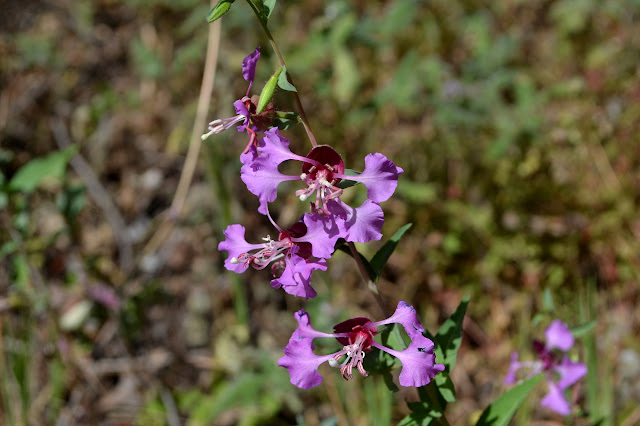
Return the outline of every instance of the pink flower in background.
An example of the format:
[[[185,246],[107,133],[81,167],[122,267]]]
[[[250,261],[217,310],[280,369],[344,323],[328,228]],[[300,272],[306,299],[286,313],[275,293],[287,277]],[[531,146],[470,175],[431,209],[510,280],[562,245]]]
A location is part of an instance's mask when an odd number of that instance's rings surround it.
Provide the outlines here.
[[[417,387],[426,385],[440,372],[444,370],[444,365],[435,363],[434,345],[432,341],[423,336],[424,329],[418,319],[414,308],[401,301],[393,315],[385,320],[375,322],[363,317],[353,318],[334,326],[335,333],[325,333],[317,331],[311,326],[308,313],[302,309],[295,314],[298,325],[284,350],[285,355],[278,360],[278,365],[284,367],[289,371],[291,384],[307,390],[320,384],[323,378],[317,370],[322,363],[326,362],[335,367],[339,367],[342,375],[346,380],[351,379],[354,367],[364,376],[368,376],[362,364],[366,354],[374,348],[384,351],[398,358],[403,365],[399,378],[400,385]],[[374,341],[378,327],[393,323],[401,323],[411,340],[410,346],[401,351],[390,349]],[[343,348],[335,353],[324,355],[315,355],[313,342],[314,338],[336,338]]]
[[[512,384],[516,382],[518,374],[529,378],[544,371],[549,387],[549,391],[540,404],[562,415],[569,415],[571,411],[570,403],[565,398],[564,391],[583,377],[587,372],[586,364],[571,361],[564,353],[570,350],[574,343],[574,337],[566,324],[559,320],[554,320],[545,331],[546,343],[537,340],[533,341],[534,350],[539,360],[518,362],[518,353],[514,352],[511,357],[511,364],[505,380],[505,384]]]

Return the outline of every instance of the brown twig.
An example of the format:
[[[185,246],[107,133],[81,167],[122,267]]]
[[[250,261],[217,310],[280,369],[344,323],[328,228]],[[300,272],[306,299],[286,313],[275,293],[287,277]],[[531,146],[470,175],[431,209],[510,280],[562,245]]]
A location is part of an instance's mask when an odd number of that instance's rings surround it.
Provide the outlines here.
[[[127,235],[125,222],[107,190],[103,186],[90,165],[80,154],[75,154],[70,161],[71,166],[81,178],[85,184],[88,192],[93,200],[103,213],[111,228],[119,250],[119,265],[121,270],[127,275],[133,268],[133,252],[132,245]],[[72,145],[71,139],[66,127],[60,118],[50,120],[50,126],[55,139],[58,146],[62,149],[66,148]]]
[[[219,51],[220,31],[221,33],[220,19],[209,25],[208,44],[203,75],[194,123],[185,162],[172,203],[163,221],[160,226],[143,249],[143,255],[155,252],[170,235],[177,220],[180,216],[194,175],[202,143],[201,134],[205,128],[207,115],[209,111],[209,105],[211,100],[216,70],[216,65]]]

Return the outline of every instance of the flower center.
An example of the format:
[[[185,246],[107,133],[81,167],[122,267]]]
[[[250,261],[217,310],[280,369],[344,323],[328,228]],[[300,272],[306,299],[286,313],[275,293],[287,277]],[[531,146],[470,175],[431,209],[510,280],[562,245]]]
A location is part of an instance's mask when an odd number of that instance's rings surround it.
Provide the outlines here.
[[[352,373],[354,366],[365,378],[368,374],[363,366],[365,354],[371,350],[373,339],[377,332],[376,327],[370,327],[371,321],[367,318],[353,318],[337,325],[333,327],[336,332],[349,332],[349,336],[336,339],[345,345],[341,351],[337,352],[329,363],[335,367],[340,367],[341,373],[344,379],[348,380],[353,377]],[[344,355],[346,357],[343,362],[338,362]]]
[[[335,185],[342,180],[334,176],[334,174],[344,174],[344,164],[340,156],[333,148],[324,145],[313,148],[306,157],[320,164],[303,163],[302,172],[300,176],[307,186],[307,188],[296,191],[296,195],[303,202],[315,193],[316,195],[316,201],[310,206],[313,213],[319,213],[325,215],[330,215],[325,202],[329,200],[337,198],[341,195],[343,190]]]
[[[533,340],[533,348],[542,364],[545,372],[551,369],[558,364],[558,358],[554,352],[547,350],[542,342],[538,340]]]
[[[268,264],[284,257],[294,244],[290,237],[287,235],[283,238],[281,233],[279,241],[274,241],[268,236],[262,239],[266,242],[262,244],[263,248],[254,253],[243,253],[238,256],[231,259],[231,263],[235,264],[243,262],[245,266],[252,265],[254,268],[259,270],[265,268]],[[278,269],[275,269],[271,272],[277,273]]]

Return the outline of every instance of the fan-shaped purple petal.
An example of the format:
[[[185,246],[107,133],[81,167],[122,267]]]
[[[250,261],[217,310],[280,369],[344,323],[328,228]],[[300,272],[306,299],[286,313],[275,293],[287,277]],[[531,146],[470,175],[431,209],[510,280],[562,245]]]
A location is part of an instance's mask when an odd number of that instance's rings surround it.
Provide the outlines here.
[[[554,411],[560,414],[565,416],[570,414],[571,410],[569,402],[565,398],[562,390],[557,387],[556,384],[551,381],[548,382],[549,387],[549,391],[545,397],[541,401],[541,405]]]
[[[399,175],[403,173],[403,169],[397,166],[383,154],[377,153],[369,154],[365,157],[365,168],[363,172],[356,176],[349,176],[349,179],[363,183],[367,189],[367,194],[370,200],[379,203],[385,201],[391,197],[396,189]]]
[[[249,191],[258,197],[260,201],[260,207],[258,211],[263,214],[267,214],[266,209],[266,204],[274,201],[277,197],[277,187],[281,182],[291,180],[297,180],[298,176],[288,176],[283,174],[278,171],[278,164],[273,162],[267,156],[260,155],[253,161],[244,164],[241,169],[241,178],[246,185]]]
[[[409,336],[413,339],[413,337],[418,335],[422,336],[424,329],[417,316],[417,313],[414,307],[409,305],[405,301],[400,301],[393,315],[386,319],[372,324],[374,326],[376,326],[393,323],[398,323],[402,325]],[[427,350],[434,349],[432,348]]]
[[[546,343],[545,345],[547,349],[559,349],[565,352],[572,348],[574,341],[574,337],[566,324],[559,320],[554,320],[545,331]]]
[[[245,57],[242,62],[242,70],[243,78],[247,81],[251,83],[255,80],[255,71],[258,60],[260,56],[260,47],[257,47],[254,52]]]
[[[563,390],[572,385],[585,376],[587,372],[587,368],[585,364],[579,362],[575,362],[571,361],[565,356],[562,361],[559,365],[554,368],[554,371],[560,375],[560,378],[557,384],[560,389]]]
[[[226,251],[229,253],[229,257],[225,261],[225,268],[231,271],[238,273],[244,272],[247,268],[242,262],[235,264],[231,263],[231,259],[239,257],[241,254],[249,252],[250,250],[261,249],[263,245],[259,244],[250,244],[245,239],[245,228],[238,224],[234,224],[227,227],[223,233],[225,237],[225,240],[221,241],[218,246],[218,251]]]

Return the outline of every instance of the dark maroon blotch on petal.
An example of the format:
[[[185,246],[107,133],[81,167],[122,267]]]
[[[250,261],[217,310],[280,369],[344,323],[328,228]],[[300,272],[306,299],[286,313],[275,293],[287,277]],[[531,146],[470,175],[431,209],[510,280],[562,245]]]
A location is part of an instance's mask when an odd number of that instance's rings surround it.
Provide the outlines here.
[[[341,155],[331,147],[327,145],[321,145],[312,149],[306,157],[316,161],[323,165],[328,165],[332,167],[334,172],[340,174],[344,174],[345,167]],[[305,162],[302,167],[302,173],[308,174],[313,165]],[[340,179],[336,179],[336,183],[340,181]]]

